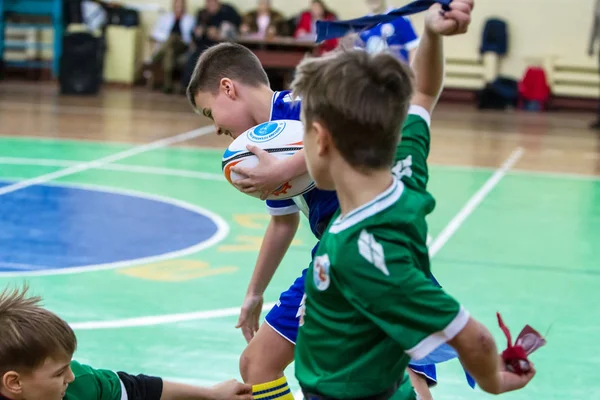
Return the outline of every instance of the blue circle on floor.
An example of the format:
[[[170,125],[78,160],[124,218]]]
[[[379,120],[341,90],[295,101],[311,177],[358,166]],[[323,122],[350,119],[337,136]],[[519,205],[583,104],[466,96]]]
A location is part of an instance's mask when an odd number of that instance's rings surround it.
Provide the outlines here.
[[[117,190],[53,185],[34,185],[0,196],[0,272],[27,272],[102,265],[162,256],[194,247],[211,240],[219,231],[219,225],[210,214],[194,207],[184,207],[173,201],[155,196],[135,195]],[[0,187],[14,183],[0,181]]]

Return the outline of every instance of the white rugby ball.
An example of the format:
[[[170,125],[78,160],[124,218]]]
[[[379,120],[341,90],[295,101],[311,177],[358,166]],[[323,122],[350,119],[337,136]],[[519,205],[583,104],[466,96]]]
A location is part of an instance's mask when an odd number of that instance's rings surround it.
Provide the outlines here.
[[[247,150],[247,145],[254,145],[266,151],[280,159],[290,157],[303,148],[303,136],[304,128],[302,122],[295,120],[275,120],[258,125],[243,133],[231,143],[223,155],[222,162],[222,170],[226,179],[231,183],[243,177],[231,171],[232,167],[237,165],[249,168],[255,167],[258,163],[258,157]],[[315,184],[310,175],[306,173],[287,182],[275,190],[267,199],[272,200],[285,200],[303,194],[314,188]],[[260,192],[249,193],[250,196],[260,198]]]

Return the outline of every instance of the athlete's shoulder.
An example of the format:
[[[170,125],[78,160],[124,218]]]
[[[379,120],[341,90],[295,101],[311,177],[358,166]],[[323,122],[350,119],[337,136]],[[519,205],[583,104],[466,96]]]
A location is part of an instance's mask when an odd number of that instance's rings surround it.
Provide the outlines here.
[[[72,359],[71,364],[71,368],[75,377],[79,377],[81,376],[94,374],[94,370],[91,366],[79,363],[78,361]]]
[[[291,91],[289,90],[286,90],[282,91],[276,91],[274,95],[274,101],[282,103],[291,103],[295,102],[300,101],[299,97],[294,98]]]
[[[374,200],[354,212],[349,213],[343,218],[336,218],[332,223],[328,232],[331,235],[340,237],[336,241],[341,245],[346,245],[350,242],[354,242],[364,236],[363,231],[365,230],[374,236],[383,238],[387,240],[403,242],[407,237],[421,237],[419,231],[426,228],[425,216],[429,214],[436,203],[428,192],[415,189],[412,185],[406,184],[402,179],[395,179],[393,185]]]
[[[96,369],[88,365],[82,364],[74,360],[71,363],[71,368],[76,379],[69,385],[65,399],[110,400],[115,400],[122,398],[121,393],[121,386],[119,377],[116,372],[104,369]]]
[[[339,236],[338,240],[343,241],[353,240],[366,227],[378,227],[378,229],[384,229],[391,228],[395,223],[399,222],[397,209],[399,208],[403,197],[408,190],[402,181],[394,179],[391,186],[371,201],[359,208],[335,219],[330,226],[328,233],[335,236]]]
[[[274,92],[272,101],[271,120],[287,119],[300,120],[301,101],[298,97],[294,98],[289,90],[284,91],[278,91]]]

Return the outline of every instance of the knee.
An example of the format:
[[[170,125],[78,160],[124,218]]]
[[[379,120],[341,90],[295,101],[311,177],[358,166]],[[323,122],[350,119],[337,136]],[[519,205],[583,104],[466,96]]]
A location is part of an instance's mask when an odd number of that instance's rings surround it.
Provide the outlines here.
[[[284,369],[281,365],[281,354],[269,354],[261,351],[259,346],[253,346],[252,342],[241,355],[239,361],[239,366],[240,374],[244,383],[253,385],[267,383],[282,377]]]
[[[255,367],[256,364],[255,359],[252,355],[252,351],[247,347],[243,352],[240,357],[239,362],[239,366],[240,374],[242,378],[245,383],[249,383],[250,380],[253,374],[252,371]]]

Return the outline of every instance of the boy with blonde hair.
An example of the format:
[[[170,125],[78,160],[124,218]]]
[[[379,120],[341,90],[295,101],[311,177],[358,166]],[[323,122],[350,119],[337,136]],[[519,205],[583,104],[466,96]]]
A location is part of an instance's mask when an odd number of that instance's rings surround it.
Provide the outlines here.
[[[68,324],[55,314],[41,307],[39,297],[27,297],[27,287],[22,290],[6,290],[0,294],[0,400],[58,400],[62,399],[81,400],[225,400],[252,400],[251,387],[232,380],[210,388],[200,387],[165,381],[161,378],[141,374],[137,375],[101,369],[95,369],[72,360],[77,344],[76,336]]]

